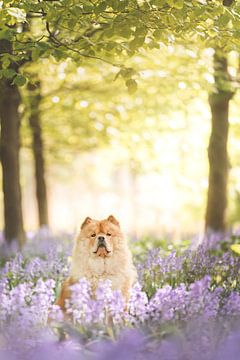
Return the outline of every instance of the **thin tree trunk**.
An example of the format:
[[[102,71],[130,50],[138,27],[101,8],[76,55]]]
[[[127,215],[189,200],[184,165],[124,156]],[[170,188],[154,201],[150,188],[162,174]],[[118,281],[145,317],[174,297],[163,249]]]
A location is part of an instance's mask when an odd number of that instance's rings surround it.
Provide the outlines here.
[[[38,208],[38,212],[39,226],[48,226],[49,224],[48,214],[47,191],[46,183],[45,178],[45,166],[43,150],[42,130],[41,126],[40,115],[40,104],[41,100],[40,87],[40,82],[35,82],[37,83],[28,85],[29,94],[30,110],[29,123],[32,133],[32,147],[34,158],[35,173],[36,191],[36,195]]]
[[[20,119],[18,109],[21,100],[19,91],[16,85],[12,85],[12,80],[6,79],[0,79],[0,111],[1,133],[0,144],[2,173],[2,180],[4,200],[4,233],[6,241],[9,242],[16,239],[21,247],[25,240],[25,236],[23,224],[23,220],[21,198],[21,189],[20,182],[19,161],[20,139],[19,131],[20,129]],[[9,46],[9,43],[2,40],[0,43],[0,47]]]
[[[229,164],[227,148],[229,123],[228,119],[229,109],[229,102],[233,95],[230,89],[230,80],[227,67],[227,59],[215,51],[214,60],[215,91],[209,96],[209,103],[212,117],[211,122],[212,126],[210,140],[208,149],[209,167],[209,179],[206,214],[206,221],[205,225],[207,230],[222,231],[226,230],[226,219],[225,219],[227,204],[227,188]]]

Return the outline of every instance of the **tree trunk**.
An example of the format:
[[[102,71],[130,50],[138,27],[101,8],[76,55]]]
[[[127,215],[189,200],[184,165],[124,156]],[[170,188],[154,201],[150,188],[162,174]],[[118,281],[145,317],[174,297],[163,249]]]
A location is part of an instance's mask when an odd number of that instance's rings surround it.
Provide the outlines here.
[[[4,79],[0,79],[0,110],[1,132],[0,146],[2,170],[2,179],[4,199],[4,235],[7,242],[10,242],[15,239],[21,247],[25,240],[25,235],[23,225],[23,220],[21,200],[21,192],[19,166],[20,134],[19,136],[20,124],[20,119],[18,109],[20,102],[20,96],[19,91],[16,85],[12,85],[12,80]]]
[[[229,164],[227,148],[229,121],[228,122],[229,102],[233,95],[230,89],[230,81],[227,66],[227,59],[215,51],[214,60],[215,91],[209,96],[209,103],[212,117],[211,122],[212,126],[210,140],[208,149],[209,167],[209,179],[207,203],[206,216],[206,230],[223,231],[226,229],[226,223],[225,216],[227,205],[227,188]]]
[[[49,226],[48,212],[47,195],[47,190],[45,178],[45,165],[44,161],[43,148],[42,131],[40,117],[40,104],[41,100],[40,87],[40,82],[36,82],[34,85],[29,83],[28,88],[29,92],[30,114],[29,119],[29,123],[32,133],[32,147],[34,158],[35,173],[36,193],[37,202],[38,208],[38,212],[39,226]]]

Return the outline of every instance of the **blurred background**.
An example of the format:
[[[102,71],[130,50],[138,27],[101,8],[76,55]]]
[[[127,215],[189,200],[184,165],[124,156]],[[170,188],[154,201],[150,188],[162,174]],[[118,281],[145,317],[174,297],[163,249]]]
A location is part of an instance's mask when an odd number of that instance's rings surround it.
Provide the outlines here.
[[[198,233],[204,231],[204,217],[206,208],[208,181],[208,161],[207,150],[211,128],[211,115],[207,97],[213,88],[214,81],[213,56],[214,50],[210,48],[195,50],[179,45],[168,45],[160,44],[160,49],[144,50],[127,60],[126,67],[136,69],[138,87],[134,93],[128,92],[122,80],[115,77],[119,70],[104,63],[89,60],[87,66],[79,65],[69,59],[57,61],[50,58],[39,60],[37,64],[28,64],[25,70],[29,75],[35,87],[21,88],[23,101],[19,109],[22,117],[21,140],[21,178],[23,211],[26,230],[36,230],[39,223],[35,189],[34,160],[32,148],[32,135],[29,119],[33,110],[38,113],[43,143],[44,171],[47,193],[49,226],[55,230],[77,229],[87,215],[100,220],[112,213],[119,219],[124,230],[133,236],[139,237],[145,235],[161,236],[169,234],[176,239],[185,235]],[[236,93],[231,103],[229,118],[230,129],[228,146],[230,165],[229,177],[227,222],[228,226],[239,223],[240,217],[240,139],[240,95]],[[238,55],[232,51],[229,56],[228,71],[232,76],[236,76],[238,65]],[[3,227],[3,201],[0,201],[1,221],[0,226]]]

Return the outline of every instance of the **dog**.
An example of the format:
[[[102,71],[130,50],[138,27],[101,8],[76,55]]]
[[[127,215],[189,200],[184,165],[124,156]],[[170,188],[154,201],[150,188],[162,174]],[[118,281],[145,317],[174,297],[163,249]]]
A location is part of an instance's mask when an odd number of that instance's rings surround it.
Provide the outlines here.
[[[120,224],[112,214],[106,219],[98,221],[87,217],[84,221],[81,226],[80,232],[75,240],[72,256],[72,262],[69,277],[63,282],[60,295],[54,304],[61,306],[59,307],[65,312],[65,300],[71,297],[71,292],[70,287],[82,278],[86,278],[90,283],[92,287],[93,293],[97,288],[99,281],[110,279],[113,290],[120,290],[124,299],[127,303],[130,294],[130,290],[137,278],[137,273],[132,260],[132,255],[128,247],[127,242],[121,231]]]

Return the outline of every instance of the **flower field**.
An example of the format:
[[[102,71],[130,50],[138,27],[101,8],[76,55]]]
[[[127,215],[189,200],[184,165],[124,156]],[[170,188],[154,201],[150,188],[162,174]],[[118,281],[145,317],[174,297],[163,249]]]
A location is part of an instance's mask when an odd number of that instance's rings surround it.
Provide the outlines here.
[[[100,283],[95,297],[91,297],[91,288],[86,280],[82,279],[72,287],[72,297],[67,304],[67,312],[73,321],[67,321],[57,306],[53,304],[60,289],[61,282],[67,275],[70,262],[71,246],[71,235],[64,234],[55,236],[44,229],[36,234],[29,235],[29,241],[23,251],[12,256],[9,249],[2,248],[4,255],[1,259],[0,278],[0,321],[1,325],[0,346],[0,359],[12,360],[19,359],[104,359],[165,359],[169,360],[204,359],[228,359],[236,360],[240,358],[240,275],[239,237],[239,233],[224,235],[212,234],[202,240],[201,245],[195,246],[193,240],[188,247],[171,250],[160,242],[151,250],[144,250],[143,240],[132,245],[139,278],[132,291],[127,311],[120,293],[111,289],[111,282]]]

